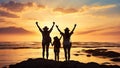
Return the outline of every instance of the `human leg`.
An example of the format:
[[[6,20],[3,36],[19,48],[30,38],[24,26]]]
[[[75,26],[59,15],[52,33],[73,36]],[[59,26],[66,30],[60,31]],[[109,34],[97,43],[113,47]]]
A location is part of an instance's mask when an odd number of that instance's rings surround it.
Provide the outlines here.
[[[58,60],[59,62],[59,58],[60,48],[58,48],[58,53],[57,51],[58,58]]]
[[[49,43],[47,43],[46,46],[46,57],[48,60],[49,54]]]
[[[44,59],[45,51],[45,45],[46,44],[42,43],[42,55]]]
[[[57,53],[55,51],[55,62],[57,59]]]
[[[59,52],[57,52],[57,61],[59,61]]]
[[[64,46],[64,49],[65,59],[67,62],[67,50]]]
[[[71,48],[72,47],[68,48],[68,62],[70,59],[70,52]]]
[[[70,45],[68,47],[68,60],[70,60],[70,52],[72,43],[70,43]]]

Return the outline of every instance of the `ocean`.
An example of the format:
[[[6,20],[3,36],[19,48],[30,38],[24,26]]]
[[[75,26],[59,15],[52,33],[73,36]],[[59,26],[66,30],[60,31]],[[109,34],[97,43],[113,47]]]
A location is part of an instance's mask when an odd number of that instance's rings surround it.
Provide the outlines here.
[[[41,58],[42,56],[41,52],[42,53],[41,43],[39,42],[0,42],[0,68],[7,66],[11,65],[9,64],[14,64],[28,59],[29,58]],[[107,42],[74,42],[72,43],[71,54],[71,60],[73,60],[86,63],[91,62],[96,62],[100,64],[118,65],[120,66],[120,62],[116,62],[109,60],[112,59],[108,57],[94,56],[88,56],[90,57],[86,56],[89,55],[83,51],[85,50],[92,49],[107,49],[109,51],[113,51],[119,53],[120,53],[120,43],[118,42],[119,43]],[[53,59],[54,61],[54,53],[53,46],[50,45],[49,52],[49,59]],[[60,61],[64,61],[65,60],[64,55],[64,51],[62,47],[60,49]]]

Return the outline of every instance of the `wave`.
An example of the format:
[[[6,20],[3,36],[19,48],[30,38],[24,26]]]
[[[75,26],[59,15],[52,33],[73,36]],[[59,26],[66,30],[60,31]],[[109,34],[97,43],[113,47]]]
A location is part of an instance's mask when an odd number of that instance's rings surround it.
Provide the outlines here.
[[[0,42],[0,49],[38,49],[42,47],[41,42]],[[75,48],[79,47],[86,48],[92,48],[105,47],[120,47],[120,43],[106,42],[72,42],[72,47]]]
[[[78,46],[85,48],[91,48],[104,47],[120,47],[120,43],[107,42],[73,42],[73,45],[76,45],[73,47]]]
[[[0,42],[0,49],[37,49],[41,48],[41,43],[39,42]]]

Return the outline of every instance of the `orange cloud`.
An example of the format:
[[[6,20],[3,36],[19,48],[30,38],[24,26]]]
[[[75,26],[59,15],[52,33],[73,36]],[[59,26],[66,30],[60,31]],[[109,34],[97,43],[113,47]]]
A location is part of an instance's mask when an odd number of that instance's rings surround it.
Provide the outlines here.
[[[119,31],[120,27],[120,26],[116,26],[112,27],[101,28],[97,27],[99,28],[88,29],[87,31],[80,31],[76,33],[77,35],[90,34],[103,35],[114,35],[112,36],[116,35],[120,35],[120,29]]]
[[[20,17],[12,13],[6,11],[0,10],[0,16],[3,17],[14,18],[18,18]]]
[[[96,10],[107,9],[112,8],[117,6],[113,4],[109,5],[101,5],[103,6],[97,5],[88,6],[84,6],[79,10],[81,11],[85,11],[92,10]]]
[[[90,29],[92,30],[83,31],[76,33],[79,34],[88,34],[100,31],[104,30],[102,29]]]
[[[100,6],[102,5],[97,5],[87,6],[85,5],[80,8],[69,8],[67,9],[63,8],[59,8],[59,7],[52,10],[54,11],[64,13],[71,13],[80,12],[80,13],[94,10],[95,11],[106,9],[112,8],[117,6],[114,4],[110,4],[112,5],[104,5]]]
[[[19,13],[19,12],[24,11],[24,13],[26,9],[28,12],[29,9],[32,10],[35,8],[36,9],[46,8],[44,7],[46,6],[32,2],[23,3],[12,1],[8,1],[10,2],[6,2],[0,3],[0,22],[8,23],[12,23],[11,20],[19,20],[20,16],[21,18],[23,13]],[[16,18],[17,19],[12,19],[12,18]],[[8,18],[9,18],[9,19],[8,20]],[[8,25],[8,24],[7,23],[7,25]]]
[[[110,31],[105,30],[107,31],[103,32],[99,33],[102,35],[108,35],[115,36],[119,36],[120,34],[120,29],[119,31],[120,27],[120,26],[115,26],[117,27],[112,27],[106,28]]]
[[[101,35],[108,35],[115,36],[119,36],[120,34],[120,30],[115,30],[117,31],[112,31],[101,33]]]
[[[65,13],[74,13],[78,11],[77,9],[73,8],[63,9],[65,8],[55,8],[53,11]]]
[[[9,35],[13,34],[11,35],[18,34],[33,34],[33,32],[31,32],[22,28],[14,27],[3,27],[1,28],[0,29],[0,34],[4,34],[2,35],[6,34]]]
[[[10,1],[7,3],[0,3],[0,7],[7,10],[14,12],[19,12],[25,9],[25,7],[31,7],[35,6],[39,8],[44,8],[46,6],[38,4],[32,2],[24,3],[19,3],[14,1]]]
[[[0,19],[0,23],[6,22],[5,19],[1,18]]]

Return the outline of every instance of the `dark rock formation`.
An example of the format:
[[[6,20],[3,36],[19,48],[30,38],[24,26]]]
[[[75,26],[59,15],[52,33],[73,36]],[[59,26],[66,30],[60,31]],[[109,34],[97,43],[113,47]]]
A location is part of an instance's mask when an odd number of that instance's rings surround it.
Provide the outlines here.
[[[29,59],[25,61],[23,61],[14,65],[10,65],[9,68],[120,68],[119,66],[115,65],[101,65],[94,62],[87,63],[83,63],[76,61],[65,61],[61,62],[63,61],[58,61],[48,60],[40,58],[36,58],[38,59]]]
[[[120,57],[120,53],[119,53],[112,51],[107,51],[107,49],[93,49],[95,50],[91,49],[89,50],[85,50],[85,52],[90,54],[94,56],[100,56],[112,58],[116,57]]]
[[[111,59],[111,61],[118,62],[120,62],[120,56],[119,58],[115,58]]]

